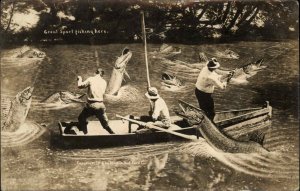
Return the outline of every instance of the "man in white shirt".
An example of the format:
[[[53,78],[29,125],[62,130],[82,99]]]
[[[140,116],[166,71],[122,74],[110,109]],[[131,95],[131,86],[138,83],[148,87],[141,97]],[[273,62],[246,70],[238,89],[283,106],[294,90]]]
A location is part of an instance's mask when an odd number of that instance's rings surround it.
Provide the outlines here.
[[[104,70],[100,68],[96,70],[96,75],[92,77],[89,77],[87,80],[83,81],[81,76],[78,76],[78,88],[88,88],[87,97],[87,103],[83,110],[80,114],[78,118],[79,124],[79,129],[85,133],[83,134],[87,134],[87,118],[93,115],[95,115],[99,120],[103,128],[109,132],[110,134],[114,134],[114,133],[111,129],[108,124],[108,119],[105,110],[107,109],[106,108],[103,102],[103,98],[107,85],[106,81],[102,78],[104,74]]]
[[[218,75],[215,71],[216,69],[220,67],[220,65],[215,58],[212,58],[207,64],[200,72],[195,85],[196,86],[195,90],[195,94],[197,98],[199,105],[200,109],[201,109],[206,113],[207,117],[211,119],[213,121],[215,115],[214,106],[214,101],[212,97],[212,95],[214,91],[215,85],[219,88],[224,89],[226,88],[227,82],[221,82],[221,75]]]
[[[155,87],[150,87],[145,95],[149,99],[150,103],[150,110],[149,114],[150,114],[154,122],[154,126],[155,125],[165,128],[169,128],[171,125],[171,123],[169,111],[167,106],[164,100],[159,96],[158,91]]]

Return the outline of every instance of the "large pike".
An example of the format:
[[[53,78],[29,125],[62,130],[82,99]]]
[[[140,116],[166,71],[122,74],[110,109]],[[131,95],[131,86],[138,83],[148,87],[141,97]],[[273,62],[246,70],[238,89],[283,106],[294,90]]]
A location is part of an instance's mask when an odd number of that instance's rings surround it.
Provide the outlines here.
[[[183,115],[181,112],[180,115],[181,115],[188,120],[190,124],[192,124],[197,125],[199,130],[201,134],[210,145],[218,150],[220,150],[224,152],[235,153],[264,153],[268,152],[266,149],[262,147],[259,143],[251,141],[242,141],[236,140],[222,133],[211,121],[203,112],[202,110],[189,107],[189,111],[181,107],[182,111],[183,109]]]
[[[158,51],[155,51],[149,54],[151,55],[155,58],[163,58],[172,57],[181,53],[181,48],[177,47],[174,47],[170,45],[166,44],[162,44]]]
[[[122,51],[122,55],[116,60],[115,65],[112,72],[110,80],[107,87],[106,94],[112,95],[116,95],[121,87],[123,79],[124,79],[124,74],[128,75],[126,71],[126,68],[127,64],[131,58],[132,56],[132,52],[127,48],[126,48]]]
[[[20,126],[24,123],[31,105],[32,97],[32,93],[34,88],[29,86],[22,91],[18,93],[15,97],[11,102],[11,105],[6,119],[4,124],[1,129],[3,131],[9,132],[13,132],[19,129]]]
[[[86,95],[87,94],[79,94],[67,91],[59,91],[61,92],[57,92],[49,96],[41,102],[46,103],[62,103],[66,104],[73,103],[85,103],[85,101],[81,99],[82,97]]]
[[[209,119],[202,113],[203,114],[203,118],[202,122],[199,126],[199,129],[201,134],[211,146],[225,152],[234,153],[265,153],[268,151],[267,150],[263,148],[261,144],[251,141],[241,141],[235,140],[229,137],[224,134],[212,123],[210,119]]]
[[[166,86],[167,87],[171,87],[169,88],[176,86],[174,87],[179,87],[183,85],[182,81],[175,76],[171,74],[165,72],[163,73],[162,74],[162,78],[161,76],[162,81],[162,85]]]
[[[260,59],[254,62],[251,62],[241,67],[231,70],[232,73],[233,71],[233,75],[231,81],[234,83],[246,83],[248,82],[247,79],[255,75],[260,71],[268,67],[265,65],[263,65],[264,59]],[[227,74],[229,74],[230,71],[228,70],[221,69],[217,69],[216,72],[222,75]]]

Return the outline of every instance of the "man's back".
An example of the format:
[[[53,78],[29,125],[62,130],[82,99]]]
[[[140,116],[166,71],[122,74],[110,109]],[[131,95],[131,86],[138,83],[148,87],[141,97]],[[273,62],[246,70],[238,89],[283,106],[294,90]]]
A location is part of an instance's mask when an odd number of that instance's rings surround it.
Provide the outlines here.
[[[106,81],[99,75],[98,75],[91,77],[86,80],[87,81],[81,82],[83,83],[78,82],[78,87],[81,88],[88,87],[88,90],[87,97],[89,101],[98,101],[102,102],[103,100],[103,98],[107,85]]]
[[[159,116],[163,119],[169,119],[170,117],[168,108],[165,102],[162,98],[160,98],[155,101],[154,105],[152,104],[151,104],[154,117],[158,117]]]
[[[195,84],[198,89],[204,92],[209,93],[213,93],[214,89],[214,86],[218,86],[219,88],[223,89],[223,85],[219,79],[220,77],[218,74],[213,71],[208,71],[210,70],[206,67],[204,67],[201,71],[197,79],[197,80],[196,84]]]

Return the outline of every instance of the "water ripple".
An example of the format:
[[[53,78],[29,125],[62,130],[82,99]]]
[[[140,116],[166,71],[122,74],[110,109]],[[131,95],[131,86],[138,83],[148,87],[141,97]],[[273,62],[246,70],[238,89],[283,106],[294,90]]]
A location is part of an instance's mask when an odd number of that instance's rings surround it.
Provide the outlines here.
[[[45,129],[36,123],[31,121],[25,121],[25,122],[17,131],[13,132],[1,132],[1,146],[4,147],[11,147],[22,146],[27,144],[33,141],[42,135],[45,131]]]

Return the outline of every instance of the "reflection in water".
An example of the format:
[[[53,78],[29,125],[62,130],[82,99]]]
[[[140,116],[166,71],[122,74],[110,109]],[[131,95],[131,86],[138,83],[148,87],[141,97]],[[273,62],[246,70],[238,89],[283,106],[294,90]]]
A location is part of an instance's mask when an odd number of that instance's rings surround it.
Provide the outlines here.
[[[94,47],[79,45],[65,45],[51,46],[44,50],[50,59],[44,62],[38,67],[3,67],[1,73],[1,96],[8,94],[12,95],[36,81],[32,107],[22,132],[17,136],[2,135],[10,148],[1,143],[1,161],[2,189],[7,190],[106,190],[230,190],[293,190],[299,186],[299,135],[297,109],[297,97],[295,93],[297,88],[295,81],[299,77],[298,50],[296,42],[243,42],[235,44],[203,45],[199,46],[187,45],[180,45],[183,54],[176,55],[176,59],[191,63],[198,63],[198,52],[209,53],[216,49],[220,50],[231,49],[240,55],[239,60],[219,59],[222,66],[229,68],[234,68],[242,65],[241,60],[254,60],[258,58],[264,58],[268,68],[250,79],[246,86],[231,85],[224,91],[217,91],[214,95],[217,110],[235,109],[259,106],[267,100],[274,106],[272,124],[266,132],[264,146],[272,152],[268,154],[237,154],[221,153],[211,148],[203,138],[196,143],[186,142],[177,142],[104,149],[66,150],[50,147],[50,135],[46,133],[38,134],[45,129],[58,134],[57,121],[62,120],[76,120],[81,108],[81,104],[58,110],[40,110],[35,103],[51,94],[60,90],[65,90],[81,93],[85,92],[77,89],[76,79],[77,75],[81,75],[85,78],[93,74],[97,64],[90,61],[94,59]],[[135,52],[127,69],[131,77],[130,81],[126,82],[118,95],[113,98],[106,97],[107,112],[110,119],[114,119],[115,113],[120,113],[138,115],[147,113],[148,107],[144,94],[147,85],[146,80],[143,54],[137,51],[143,49],[142,45],[132,44],[127,46]],[[165,100],[168,105],[172,116],[177,106],[177,99],[183,99],[197,106],[194,94],[194,86],[199,70],[195,69],[188,69],[188,66],[175,67],[158,59],[149,61],[151,85],[161,87],[161,72],[170,72],[186,82],[184,91],[172,92],[161,89],[160,94]],[[99,53],[99,66],[109,73],[115,61],[114,54],[124,47],[122,43],[95,47]],[[267,62],[287,49],[289,50],[286,54],[282,54],[270,62]],[[46,128],[42,128],[34,122],[48,124]],[[159,45],[149,45],[149,51],[156,49]],[[110,76],[104,76],[107,82]]]
[[[147,164],[141,166],[139,170],[140,172],[140,174],[137,182],[140,186],[142,190],[150,190],[150,189],[157,180],[162,177],[165,176],[162,172],[165,167],[167,163],[168,157],[169,156],[168,153],[164,153],[166,154],[157,155],[152,157],[148,160]]]

